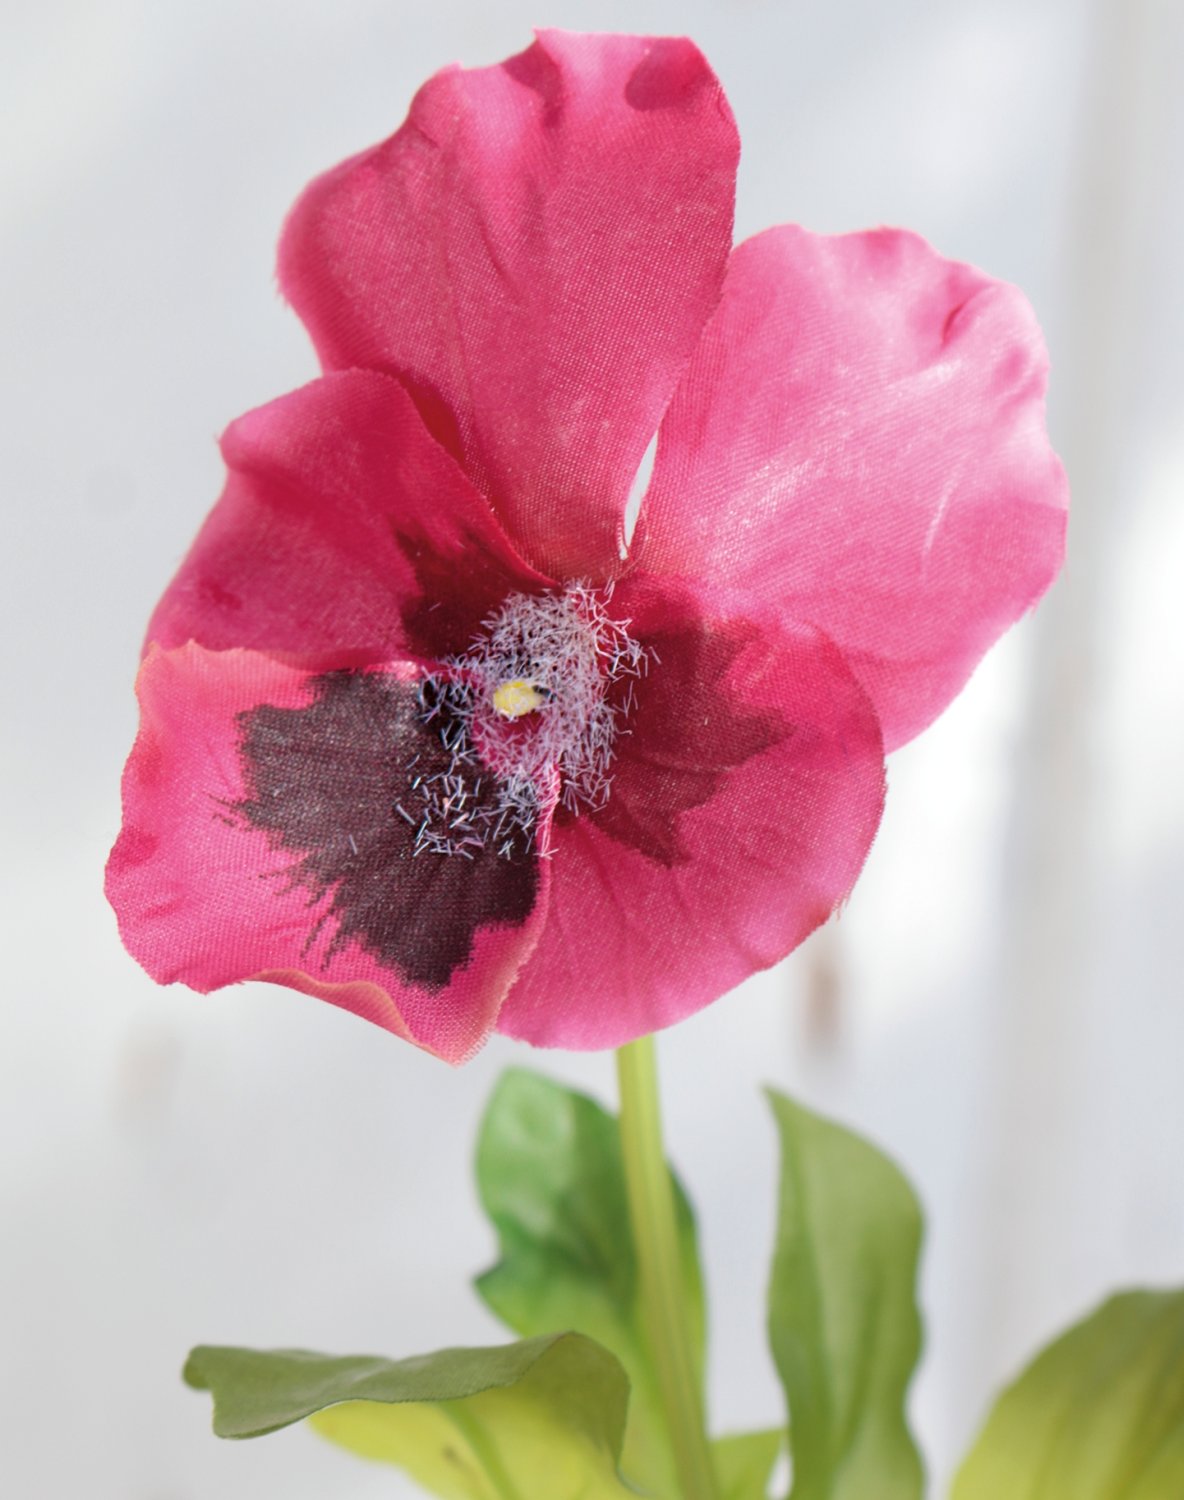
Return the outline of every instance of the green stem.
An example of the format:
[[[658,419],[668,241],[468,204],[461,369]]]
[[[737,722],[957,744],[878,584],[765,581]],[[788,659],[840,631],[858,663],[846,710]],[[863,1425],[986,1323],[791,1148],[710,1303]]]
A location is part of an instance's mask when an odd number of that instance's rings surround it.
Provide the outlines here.
[[[620,1120],[625,1173],[645,1324],[656,1368],[659,1388],[683,1500],[720,1500],[706,1434],[702,1400],[691,1347],[671,1181],[663,1151],[654,1041],[648,1036],[620,1048],[616,1051],[621,1109]]]

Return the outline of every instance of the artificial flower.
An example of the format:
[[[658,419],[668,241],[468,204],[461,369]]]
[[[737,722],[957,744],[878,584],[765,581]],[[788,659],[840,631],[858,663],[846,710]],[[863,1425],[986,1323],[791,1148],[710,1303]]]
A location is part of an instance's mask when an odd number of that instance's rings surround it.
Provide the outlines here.
[[[543,32],[525,52],[491,69],[446,69],[424,85],[398,133],[313,182],[290,215],[279,250],[280,285],[313,336],[324,376],[233,423],[223,440],[227,487],[153,617],[139,680],[142,725],[124,777],[124,827],[109,864],[108,888],[128,948],[156,979],[207,991],[247,978],[275,981],[343,1006],[453,1062],[469,1056],[493,1029],[539,1044],[606,1048],[675,1022],[785,955],[848,897],[882,814],[885,754],[924,728],[956,694],[989,644],[1042,595],[1062,559],[1067,488],[1044,429],[1045,348],[1023,295],[893,229],[829,238],[782,226],[730,247],[738,137],[718,80],[690,41]],[[656,457],[632,538],[625,525],[630,488],[656,431]]]

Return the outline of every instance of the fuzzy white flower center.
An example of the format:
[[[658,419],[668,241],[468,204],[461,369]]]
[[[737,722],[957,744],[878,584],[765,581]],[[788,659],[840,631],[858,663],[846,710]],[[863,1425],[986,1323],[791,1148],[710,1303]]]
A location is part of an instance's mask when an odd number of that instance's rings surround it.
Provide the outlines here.
[[[489,846],[508,857],[531,842],[541,805],[553,796],[571,813],[602,807],[610,795],[615,743],[634,704],[634,681],[648,671],[648,653],[628,632],[629,621],[615,620],[606,611],[607,593],[574,583],[560,592],[542,595],[512,594],[482,626],[482,633],[467,651],[444,662],[446,673],[426,675],[419,688],[423,721],[436,726],[450,758],[449,767],[430,776],[413,776],[409,811],[402,804],[398,810],[418,827],[415,854],[426,851],[472,857]]]

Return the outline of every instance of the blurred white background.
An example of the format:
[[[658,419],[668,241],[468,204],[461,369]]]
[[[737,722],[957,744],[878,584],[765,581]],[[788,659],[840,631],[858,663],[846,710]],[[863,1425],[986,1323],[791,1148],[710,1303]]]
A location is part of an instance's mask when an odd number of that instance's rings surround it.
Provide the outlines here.
[[[1116,1284],[1184,1281],[1184,702],[1184,202],[1184,8],[1175,0],[631,0],[430,0],[5,0],[0,55],[4,547],[4,979],[0,1007],[0,1484],[7,1495],[139,1500],[404,1496],[394,1472],[363,1466],[297,1429],[250,1445],[210,1437],[208,1402],[183,1388],[177,1370],[196,1340],[398,1353],[502,1336],[466,1286],[493,1250],[470,1184],[476,1119],[502,1066],[530,1062],[612,1099],[612,1057],[535,1054],[501,1043],[456,1073],[347,1015],[284,990],[250,987],[208,998],[156,989],[123,953],[100,892],[101,865],[118,826],[118,773],[135,729],[131,682],[146,615],[221,485],[214,437],[230,418],[313,375],[312,351],[271,285],[271,253],[284,210],[310,175],[398,126],[415,86],[449,59],[487,64],[527,45],[530,24],[692,34],[723,78],[742,131],[738,235],[787,218],[827,232],[895,222],[1027,289],[1054,354],[1050,424],[1075,486],[1070,565],[1045,606],[994,653],[941,724],[891,762],[889,811],[865,876],[839,926],[662,1041],[670,1144],[698,1202],[712,1297],[712,1411],[718,1429],[776,1420],[780,1404],[761,1329],[776,1161],[758,1082],[785,1085],[890,1147],[920,1189],[930,1217],[922,1284],[929,1337],[914,1412],[939,1480],[972,1434],[990,1393],[1037,1345]]]

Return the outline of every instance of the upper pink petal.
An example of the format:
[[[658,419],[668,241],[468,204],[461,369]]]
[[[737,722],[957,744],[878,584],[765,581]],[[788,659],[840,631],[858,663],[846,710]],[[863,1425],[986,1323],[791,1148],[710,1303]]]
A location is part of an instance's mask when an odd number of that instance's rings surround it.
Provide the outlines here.
[[[124,826],[108,863],[107,889],[126,947],[159,983],[182,981],[202,993],[249,978],[281,983],[342,1006],[454,1063],[468,1057],[487,1036],[514,975],[535,941],[547,905],[547,863],[520,849],[510,860],[485,850],[476,860],[413,854],[414,832],[400,814],[400,802],[411,802],[409,759],[441,754],[414,709],[418,669],[401,662],[315,676],[252,651],[209,652],[191,643],[170,652],[152,648],[139,673],[141,727],[123,778]]]
[[[355,371],[328,375],[233,422],[222,442],[228,473],[225,490],[155,612],[147,638],[169,648],[192,639],[212,649],[248,647],[341,661],[343,654],[370,661],[405,652],[434,656],[467,648],[483,617],[512,591],[534,590],[548,583],[516,555],[488,504],[426,429],[411,399],[395,380],[377,371]]]
[[[1039,599],[1061,566],[1068,487],[1044,428],[1047,355],[1031,309],[1020,292],[965,265],[945,261],[916,235],[892,230],[825,238],[786,225],[741,244],[732,257],[723,297],[662,425],[653,479],[642,509],[634,555],[636,567],[746,587],[837,642],[875,705],[889,750],[923,729],[957,693],[990,643]]]
[[[676,593],[637,582],[619,589],[613,601],[655,656],[622,739],[609,800],[603,811],[556,823],[547,922],[499,1015],[496,1029],[539,1045],[586,1049],[615,1046],[688,1017],[753,973],[781,959],[829,916],[852,889],[879,823],[884,795],[883,756],[876,714],[836,648],[813,628],[788,629],[767,618],[745,620],[732,609],[724,619],[686,610]]]
[[[367,366],[393,370],[412,390],[433,433],[454,451],[502,513],[511,534],[536,564],[554,576],[603,579],[618,567],[624,506],[641,457],[719,294],[730,246],[738,137],[718,80],[689,40],[541,32],[531,49],[493,68],[441,71],[420,90],[399,133],[315,181],[294,208],[280,245],[281,287],[308,326],[325,367]]]

